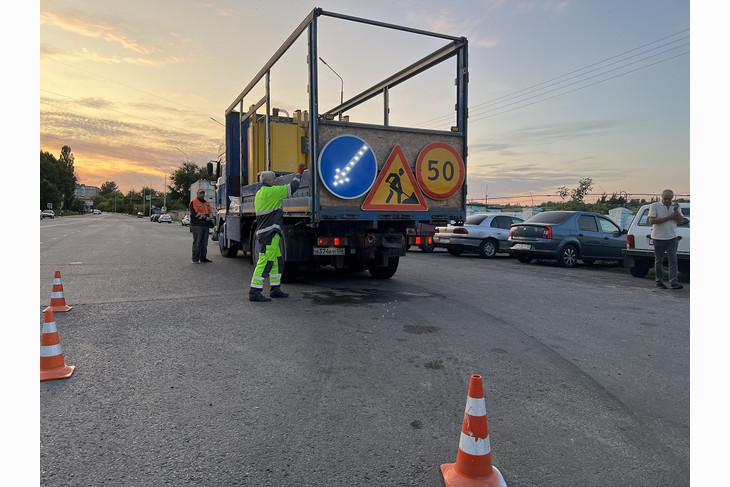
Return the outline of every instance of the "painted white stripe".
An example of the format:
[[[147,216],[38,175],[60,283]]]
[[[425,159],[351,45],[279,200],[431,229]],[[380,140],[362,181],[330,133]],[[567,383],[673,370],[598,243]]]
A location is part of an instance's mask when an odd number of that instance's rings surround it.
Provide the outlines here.
[[[459,449],[465,453],[477,456],[481,456],[489,454],[491,451],[489,436],[484,439],[475,438],[462,432],[460,438]]]
[[[62,352],[60,344],[55,344],[57,345],[43,346],[40,347],[40,357],[51,357],[63,354]]]
[[[484,398],[473,398],[467,395],[467,400],[465,410],[465,414],[468,414],[472,416],[486,416],[486,409],[485,402]]]
[[[43,329],[43,334],[53,333],[57,332],[56,324],[55,320],[51,322],[44,322]]]
[[[63,292],[52,292],[51,294],[51,298],[58,299],[58,298],[62,298],[64,297]]]
[[[53,284],[56,285],[60,285],[61,283],[61,279],[59,278],[55,278],[54,276]]]

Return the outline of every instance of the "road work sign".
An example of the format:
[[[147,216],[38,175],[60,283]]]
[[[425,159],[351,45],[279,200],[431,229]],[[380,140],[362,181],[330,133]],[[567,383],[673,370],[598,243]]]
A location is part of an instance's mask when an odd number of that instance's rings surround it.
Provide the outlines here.
[[[428,207],[411,169],[407,162],[401,146],[396,144],[362,206],[362,210],[409,211],[426,211]]]

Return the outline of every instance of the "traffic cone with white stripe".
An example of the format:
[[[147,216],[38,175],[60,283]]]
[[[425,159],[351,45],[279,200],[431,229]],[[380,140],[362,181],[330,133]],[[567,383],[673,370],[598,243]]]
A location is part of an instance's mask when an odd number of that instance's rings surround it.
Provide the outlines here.
[[[447,487],[506,487],[506,484],[500,472],[492,464],[491,451],[482,380],[481,375],[472,375],[465,410],[456,463],[442,464],[441,469],[444,480]]]
[[[53,311],[47,308],[44,312],[44,318],[43,333],[41,338],[40,355],[40,381],[59,379],[64,379],[70,377],[76,367],[66,365],[64,359],[61,348]]]
[[[50,304],[44,311],[49,310],[49,309],[55,312],[64,312],[68,311],[72,308],[66,304],[63,291],[63,287],[61,281],[61,276],[60,271],[55,271],[54,277],[51,297]]]

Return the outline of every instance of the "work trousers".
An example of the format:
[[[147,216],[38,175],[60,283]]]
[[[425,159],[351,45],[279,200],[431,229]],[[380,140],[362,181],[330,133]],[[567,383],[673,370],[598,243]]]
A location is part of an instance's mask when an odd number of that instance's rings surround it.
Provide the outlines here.
[[[269,276],[271,289],[280,286],[281,282],[281,276],[280,269],[283,269],[284,263],[279,244],[280,238],[279,234],[275,234],[271,242],[267,245],[261,244],[261,248],[258,257],[258,261],[251,280],[251,292],[260,292],[263,288],[265,279]]]
[[[191,231],[193,235],[192,254],[192,261],[198,262],[207,258],[207,250],[209,230],[207,226],[199,225],[191,225]]]
[[[667,240],[654,240],[655,268],[656,282],[663,282],[663,262],[665,253],[668,261],[669,277],[669,282],[670,286],[678,283],[678,273],[677,252],[679,240],[678,238]]]

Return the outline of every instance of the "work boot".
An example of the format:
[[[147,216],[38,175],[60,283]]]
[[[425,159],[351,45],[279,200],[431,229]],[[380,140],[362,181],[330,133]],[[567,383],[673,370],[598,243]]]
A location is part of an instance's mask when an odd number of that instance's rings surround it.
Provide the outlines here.
[[[249,292],[249,301],[256,302],[266,302],[271,301],[271,299],[264,296],[262,294],[260,290],[259,290],[255,292],[253,291]]]
[[[289,294],[282,291],[281,290],[279,286],[278,286],[271,288],[270,297],[273,298],[285,298],[289,296]]]

